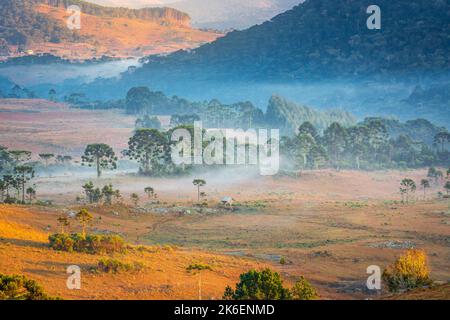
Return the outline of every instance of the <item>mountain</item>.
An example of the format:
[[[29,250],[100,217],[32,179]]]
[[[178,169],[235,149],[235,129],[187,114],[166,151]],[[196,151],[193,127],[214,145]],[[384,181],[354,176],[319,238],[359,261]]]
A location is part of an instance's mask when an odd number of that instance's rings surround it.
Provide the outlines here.
[[[169,6],[188,13],[192,17],[194,25],[202,28],[227,29],[244,29],[268,20],[274,16],[291,8],[304,0],[248,0],[244,1],[240,0],[211,0],[207,1],[201,0],[181,0],[181,1],[167,4]]]
[[[231,29],[244,29],[256,24],[260,24],[276,15],[290,9],[304,0],[248,0],[244,1],[240,0],[211,0],[207,1],[201,0],[105,0],[87,0],[90,2],[102,5],[120,7],[138,8],[160,6],[164,5],[187,13],[191,16],[193,25],[200,28],[204,28],[224,30]]]
[[[372,2],[368,0],[349,0],[341,1],[319,0],[307,0],[302,4],[266,22],[243,31],[230,32],[224,37],[189,52],[177,52],[167,57],[151,59],[141,72],[157,74],[161,71],[178,77],[189,73],[189,78],[214,79],[239,79],[280,81],[303,80],[314,78],[366,75],[410,74],[420,72],[441,72],[450,70],[450,48],[448,36],[450,16],[450,2],[439,0],[419,0],[412,2],[408,0],[381,0],[377,2],[382,9],[382,30],[369,30],[365,24],[369,15],[365,12]]]
[[[165,53],[182,49],[195,47],[218,38],[218,34],[193,29],[190,25],[190,15],[171,8],[152,8],[134,9],[105,7],[78,0],[21,0],[17,1],[9,0],[3,0],[0,4],[0,38],[12,46],[19,46],[19,50],[30,49],[39,53],[48,52],[71,58],[88,58],[105,55],[123,57]],[[81,7],[81,29],[72,31],[67,28],[66,23],[68,16],[66,9],[71,4]]]

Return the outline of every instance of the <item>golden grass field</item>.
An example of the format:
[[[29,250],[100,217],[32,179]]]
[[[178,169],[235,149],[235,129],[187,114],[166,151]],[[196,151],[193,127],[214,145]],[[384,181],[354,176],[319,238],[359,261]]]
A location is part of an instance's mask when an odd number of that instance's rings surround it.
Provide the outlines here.
[[[38,198],[55,201],[53,206],[0,206],[0,273],[21,273],[39,281],[49,293],[71,299],[152,299],[197,298],[197,278],[186,272],[186,266],[195,261],[211,264],[214,270],[204,274],[204,299],[220,298],[226,285],[237,283],[239,274],[253,268],[268,266],[280,272],[286,283],[291,284],[302,274],[317,288],[322,299],[426,298],[429,292],[431,297],[448,299],[448,285],[437,287],[432,291],[420,291],[392,297],[386,291],[376,294],[365,289],[367,266],[378,265],[382,270],[409,247],[424,249],[428,256],[432,278],[438,283],[447,283],[450,278],[450,212],[448,199],[437,199],[437,192],[442,190],[441,184],[431,186],[425,198],[419,189],[410,204],[401,204],[398,189],[400,181],[407,177],[419,181],[426,176],[426,170],[360,172],[327,170],[305,171],[298,178],[282,177],[263,177],[246,170],[211,171],[181,178],[156,178],[140,177],[127,173],[107,173],[100,179],[94,178],[96,173],[41,175],[33,181],[37,186]],[[122,116],[118,111],[73,111],[63,105],[37,101],[31,102],[8,100],[0,102],[0,110],[9,108],[10,112],[0,112],[0,145],[38,151],[61,152],[61,148],[74,155],[90,142],[110,142],[118,152],[124,147],[133,129],[134,118]],[[148,266],[143,273],[114,276],[83,273],[83,290],[75,292],[65,290],[65,268],[71,264],[80,264],[85,271],[101,257],[95,255],[52,252],[46,245],[47,235],[58,231],[56,220],[61,214],[77,210],[85,206],[96,217],[90,231],[120,233],[132,244],[150,246],[143,252],[133,251],[119,258],[129,261],[140,261]],[[79,204],[74,199],[82,194],[82,185],[90,179],[99,187],[111,183],[123,193],[123,203],[111,206]],[[208,195],[208,208],[200,211],[195,208],[196,190],[192,184],[193,177],[206,178],[207,184],[203,189]],[[230,211],[219,208],[218,203],[224,195],[235,198],[237,210]],[[155,187],[160,203],[151,203],[142,190],[147,186]],[[141,200],[136,208],[128,200],[132,192],[138,193]],[[24,108],[41,112],[25,114]],[[176,246],[175,250],[164,249],[164,245]],[[281,256],[288,262],[284,266],[279,263]],[[80,231],[75,224],[71,231]]]

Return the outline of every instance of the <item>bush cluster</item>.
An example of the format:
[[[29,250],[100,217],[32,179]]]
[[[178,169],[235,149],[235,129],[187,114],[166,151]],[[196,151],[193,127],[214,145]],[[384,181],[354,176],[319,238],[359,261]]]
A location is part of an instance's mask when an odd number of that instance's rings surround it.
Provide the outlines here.
[[[61,298],[51,297],[47,295],[39,284],[33,280],[28,279],[21,275],[6,275],[0,274],[0,300],[55,300]]]
[[[432,281],[430,278],[426,253],[422,250],[411,249],[401,256],[391,265],[387,267],[383,274],[383,279],[391,292],[407,291],[413,289],[431,285]]]
[[[131,272],[137,272],[141,271],[144,267],[143,263],[137,262],[129,263],[125,263],[117,259],[105,258],[101,259],[100,259],[95,270],[98,271],[106,273],[110,273]]]
[[[246,273],[240,275],[240,282],[236,284],[236,288],[233,290],[229,285],[225,290],[223,297],[224,300],[313,300],[318,298],[318,295],[314,287],[303,277],[300,278],[291,289],[285,288],[280,275],[276,272],[274,272],[269,269],[265,269],[260,272],[255,270],[251,270]]]
[[[84,236],[81,234],[54,234],[49,237],[50,248],[58,251],[77,252],[82,252],[96,254],[113,253],[124,252],[126,249],[126,244],[123,238],[117,235],[90,235]]]

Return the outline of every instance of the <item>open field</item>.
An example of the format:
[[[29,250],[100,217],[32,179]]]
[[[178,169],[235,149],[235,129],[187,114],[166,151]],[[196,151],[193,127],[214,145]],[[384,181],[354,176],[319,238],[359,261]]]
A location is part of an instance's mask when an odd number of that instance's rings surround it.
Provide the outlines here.
[[[159,245],[176,245],[183,252],[203,250],[246,260],[249,267],[253,263],[267,264],[280,271],[286,281],[291,283],[302,274],[318,288],[322,298],[378,298],[365,289],[366,268],[371,265],[379,265],[382,269],[408,248],[413,247],[424,249],[428,254],[433,278],[439,282],[447,282],[450,277],[448,266],[450,259],[450,217],[447,201],[432,199],[438,189],[430,190],[427,201],[419,200],[409,204],[401,204],[396,193],[398,182],[404,176],[419,179],[426,171],[364,173],[323,171],[306,173],[298,179],[252,177],[249,181],[239,180],[218,184],[211,175],[204,189],[209,196],[210,203],[208,208],[201,210],[195,207],[195,188],[188,183],[193,179],[165,179],[135,178],[124,175],[109,176],[93,182],[100,186],[110,182],[123,191],[125,204],[112,206],[84,205],[76,204],[75,197],[81,194],[81,185],[87,178],[64,177],[40,178],[38,184],[42,190],[40,197],[62,203],[51,207],[33,207],[26,210],[27,215],[16,214],[8,217],[8,221],[28,224],[40,231],[50,233],[57,232],[56,219],[61,213],[87,206],[98,218],[91,230],[101,233],[118,233],[124,235],[132,244]],[[223,194],[232,196],[237,202],[235,211],[224,210],[216,205]],[[142,192],[145,183],[156,188],[159,195],[159,203],[148,202]],[[137,208],[126,203],[130,192],[138,192],[142,200]],[[287,259],[287,264],[279,265],[280,257]],[[74,256],[72,261],[76,264],[78,257]],[[11,254],[6,248],[4,254]],[[63,190],[63,185],[70,186]]]
[[[191,264],[196,263],[207,264],[212,267],[212,271],[205,271],[202,276],[202,295],[204,299],[217,299],[221,298],[226,285],[233,285],[238,279],[239,274],[253,268],[263,268],[265,264],[236,257],[224,256],[193,250],[157,246],[131,249],[125,254],[115,254],[113,258],[128,262],[142,262],[145,268],[140,273],[108,274],[98,274],[88,271],[104,256],[89,254],[57,252],[47,247],[47,237],[49,230],[41,223],[47,218],[56,216],[54,212],[35,211],[27,209],[0,205],[0,273],[13,274],[23,274],[38,281],[49,294],[67,299],[198,299],[198,276],[190,273],[185,269]],[[66,286],[67,275],[66,268],[74,264],[82,267],[82,290],[68,290]]]
[[[13,148],[28,150],[35,152],[53,152],[59,154],[67,154],[79,157],[88,143],[95,143],[100,141],[112,145],[119,152],[127,146],[127,142],[134,129],[135,117],[126,116],[115,110],[104,110],[94,111],[73,109],[64,104],[50,102],[46,100],[30,100],[2,99],[0,103],[0,145]]]
[[[305,171],[298,177],[262,177],[247,168],[226,169],[194,173],[190,176],[171,178],[153,178],[137,176],[132,169],[105,173],[100,179],[96,179],[94,170],[66,171],[49,174],[41,172],[33,179],[39,200],[52,200],[52,206],[0,206],[0,273],[23,273],[39,281],[52,294],[75,299],[83,298],[166,299],[196,298],[196,278],[184,270],[193,261],[205,262],[215,266],[205,277],[204,298],[220,298],[226,285],[234,285],[240,273],[267,265],[280,272],[287,283],[292,283],[302,274],[318,289],[322,299],[357,299],[386,297],[386,291],[379,295],[365,289],[367,266],[376,265],[383,269],[409,247],[424,249],[428,254],[432,279],[446,284],[450,278],[450,215],[448,199],[438,199],[437,192],[442,191],[442,183],[432,185],[424,198],[422,190],[417,190],[411,202],[406,204],[400,202],[399,186],[401,179],[410,178],[417,182],[426,177],[426,170],[384,171],[371,172],[323,170]],[[39,100],[1,100],[0,105],[0,144],[16,149],[72,155],[78,159],[87,143],[104,142],[112,145],[117,153],[124,149],[133,130],[135,118],[126,116],[115,110],[93,111],[69,109],[66,105]],[[144,273],[120,276],[85,274],[83,291],[70,292],[65,289],[65,268],[71,264],[79,264],[86,270],[101,258],[95,255],[52,252],[45,244],[48,234],[58,232],[56,217],[84,207],[96,217],[91,229],[95,233],[115,233],[123,235],[132,245],[146,245],[152,248],[142,252],[133,251],[120,258],[129,261],[140,261],[149,266]],[[90,180],[100,187],[110,183],[122,192],[122,201],[112,206],[90,205],[74,199],[83,196],[82,185]],[[208,184],[201,190],[207,193],[208,207],[202,209],[196,206],[197,190],[192,184],[193,178],[204,178]],[[217,205],[223,196],[231,196],[235,202],[233,211]],[[159,201],[149,201],[143,192],[146,186],[154,186]],[[131,193],[139,193],[140,201],[136,207],[129,201]],[[442,286],[434,294],[448,293],[448,287]],[[164,250],[162,245],[177,246],[176,250]],[[279,264],[282,257],[288,262],[283,265]]]

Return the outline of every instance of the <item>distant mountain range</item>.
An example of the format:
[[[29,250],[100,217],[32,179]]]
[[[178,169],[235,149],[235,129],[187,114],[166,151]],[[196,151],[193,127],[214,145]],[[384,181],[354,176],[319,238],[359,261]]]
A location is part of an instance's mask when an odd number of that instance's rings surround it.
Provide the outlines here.
[[[208,0],[181,0],[177,2],[166,4],[169,6],[188,13],[191,17],[195,26],[199,27],[221,29],[244,29],[254,25],[263,23],[278,14],[290,9],[304,0],[301,0]]]
[[[6,43],[12,46],[18,46],[20,50],[32,50],[38,52],[50,52],[61,56],[87,58],[104,55],[125,57],[172,52],[179,49],[193,48],[216,39],[219,34],[197,30],[191,27],[189,15],[173,8],[149,8],[137,9],[104,7],[83,1],[75,0],[3,0],[0,4],[0,45]],[[66,23],[68,16],[66,9],[71,4],[80,6],[82,12],[81,21],[81,29],[72,31],[67,28]]]
[[[191,16],[194,26],[204,28],[210,28],[222,30],[227,29],[243,29],[268,20],[274,16],[289,9],[303,1],[304,0],[207,0],[126,0],[87,0],[90,2],[108,6],[118,6],[134,8],[161,6],[166,6],[177,9],[187,13]]]

